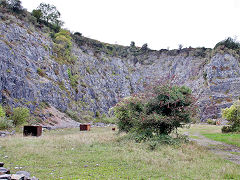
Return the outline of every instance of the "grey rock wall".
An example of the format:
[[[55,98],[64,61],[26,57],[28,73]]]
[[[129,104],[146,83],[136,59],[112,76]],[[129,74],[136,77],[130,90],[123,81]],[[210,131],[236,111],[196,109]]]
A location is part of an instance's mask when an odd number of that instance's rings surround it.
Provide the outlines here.
[[[117,56],[106,54],[104,51],[96,55],[94,49],[84,44],[80,46],[73,42],[73,48],[72,53],[77,59],[74,65],[61,64],[54,59],[53,43],[49,35],[29,24],[11,16],[7,20],[0,19],[0,103],[7,104],[13,107],[21,105],[29,107],[33,111],[42,102],[46,102],[55,107],[63,111],[69,109],[80,112],[88,111],[95,112],[107,112],[109,108],[115,105],[119,99],[144,90],[144,86],[154,80],[169,76],[175,76],[175,82],[178,84],[184,84],[191,87],[198,100],[200,110],[200,117],[203,121],[208,118],[216,118],[220,117],[221,108],[230,106],[234,100],[238,99],[240,83],[240,76],[239,57],[233,52],[227,51],[219,53],[212,50],[192,49],[187,49],[179,51],[159,51],[145,50],[145,52],[137,55],[128,54],[125,56]],[[68,73],[69,70],[78,76],[78,81],[77,88],[74,89],[71,85]],[[40,69],[43,74],[41,76]]]

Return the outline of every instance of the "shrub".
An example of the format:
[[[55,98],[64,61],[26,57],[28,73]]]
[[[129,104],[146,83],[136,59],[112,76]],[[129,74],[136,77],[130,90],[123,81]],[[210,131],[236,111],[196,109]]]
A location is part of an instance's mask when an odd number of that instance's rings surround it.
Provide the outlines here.
[[[12,128],[13,127],[13,123],[10,119],[9,121],[6,117],[0,117],[0,128],[1,130],[6,129]]]
[[[2,106],[0,104],[0,128],[1,130],[11,128],[13,127],[13,125],[12,121],[7,119],[6,116],[6,114]]]
[[[207,81],[207,72],[204,72],[203,75],[204,80]]]
[[[78,32],[75,32],[74,35],[78,36],[82,36],[82,33]]]
[[[240,101],[238,101],[234,103],[230,108],[226,108],[222,110],[222,116],[232,123],[238,125],[240,124]]]
[[[128,132],[134,128],[135,126],[137,127],[139,119],[144,110],[144,105],[141,98],[137,96],[133,96],[135,97],[129,97],[125,98],[117,104],[116,104],[113,109],[116,117],[118,119],[117,124],[120,131],[123,131]]]
[[[223,126],[221,130],[222,130],[222,133],[227,133],[232,132],[231,126]]]
[[[222,132],[240,132],[240,102],[239,100],[236,102],[229,108],[222,109],[222,117],[227,119],[231,125],[229,128],[229,126],[223,127]]]
[[[240,126],[223,126],[221,130],[222,130],[222,133],[227,133],[236,132],[240,132]]]
[[[13,124],[16,126],[21,125],[27,122],[28,119],[29,121],[30,115],[29,109],[22,107],[16,107],[18,108],[13,108],[13,113],[11,117],[12,121],[13,119]]]
[[[228,37],[228,38],[224,40],[217,43],[214,48],[215,49],[220,46],[223,46],[229,49],[231,49],[235,50],[240,48],[240,43],[230,37]]]
[[[144,94],[136,95],[135,96],[126,98],[119,102],[114,108],[114,113],[118,120],[117,124],[120,131],[135,133],[142,139],[151,138],[155,136],[164,135],[162,134],[168,135],[179,127],[181,127],[187,123],[191,122],[191,117],[194,115],[196,108],[195,106],[190,106],[196,101],[191,94],[191,90],[184,86],[157,85]]]
[[[211,125],[216,125],[216,121],[215,121],[211,119],[207,119],[207,123]]]

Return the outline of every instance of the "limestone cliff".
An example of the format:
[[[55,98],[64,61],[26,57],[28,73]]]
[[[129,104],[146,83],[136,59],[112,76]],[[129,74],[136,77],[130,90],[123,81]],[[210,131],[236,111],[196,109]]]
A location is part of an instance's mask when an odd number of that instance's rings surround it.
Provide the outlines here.
[[[155,79],[168,76],[176,76],[175,82],[179,84],[184,84],[192,88],[198,99],[201,120],[220,117],[220,109],[231,105],[239,96],[240,76],[239,57],[237,53],[231,50],[223,49],[214,50],[203,48],[188,48],[180,50],[163,50],[157,51],[151,50],[146,47],[125,47],[117,45],[111,45],[86,38],[78,34],[71,35],[72,41],[72,46],[71,53],[74,58],[74,63],[66,63],[58,61],[56,57],[57,53],[54,49],[54,43],[52,39],[49,35],[49,31],[43,27],[38,27],[32,23],[24,19],[20,19],[11,14],[2,12],[0,18],[0,103],[12,107],[21,105],[27,106],[33,113],[42,103],[46,103],[62,111],[77,112],[80,116],[95,115],[95,112],[106,113],[108,109],[117,103],[120,98],[128,96],[136,92],[143,91],[146,84]]]

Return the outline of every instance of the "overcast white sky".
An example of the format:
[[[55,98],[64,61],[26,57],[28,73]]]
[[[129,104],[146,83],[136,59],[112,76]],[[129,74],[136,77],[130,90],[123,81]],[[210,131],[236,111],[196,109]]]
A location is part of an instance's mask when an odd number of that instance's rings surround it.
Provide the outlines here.
[[[42,2],[54,4],[61,13],[62,19],[65,23],[64,27],[74,32],[79,31],[85,36],[105,42],[110,43],[116,43],[129,46],[131,41],[135,41],[137,46],[141,46],[146,42],[150,48],[158,50],[164,48],[178,48],[179,43],[186,47],[201,47],[203,46],[213,48],[216,43],[228,37],[240,37],[240,0],[66,0],[22,0],[22,5],[30,11],[38,6]]]

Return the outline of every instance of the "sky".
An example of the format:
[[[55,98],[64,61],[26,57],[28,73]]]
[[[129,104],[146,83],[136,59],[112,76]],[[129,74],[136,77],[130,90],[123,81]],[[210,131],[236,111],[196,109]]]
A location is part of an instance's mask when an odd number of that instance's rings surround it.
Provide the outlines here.
[[[136,45],[140,47],[147,42],[149,48],[157,50],[170,48],[171,49],[177,48],[181,44],[185,47],[203,47],[213,48],[216,43],[228,37],[236,38],[238,41],[240,37],[240,0],[66,0],[22,0],[23,7],[31,11],[37,7],[41,2],[55,5],[61,14],[61,19],[65,22],[64,27],[68,29],[72,32],[80,32],[84,36],[104,42],[113,44],[130,45],[130,41],[134,41]]]

